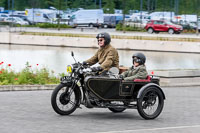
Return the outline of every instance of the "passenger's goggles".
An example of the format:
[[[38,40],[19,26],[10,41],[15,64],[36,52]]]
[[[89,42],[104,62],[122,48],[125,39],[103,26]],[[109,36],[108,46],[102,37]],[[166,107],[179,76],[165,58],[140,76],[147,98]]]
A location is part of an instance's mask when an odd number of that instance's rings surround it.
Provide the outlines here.
[[[133,57],[133,62],[140,63],[141,61],[141,59],[136,57]]]

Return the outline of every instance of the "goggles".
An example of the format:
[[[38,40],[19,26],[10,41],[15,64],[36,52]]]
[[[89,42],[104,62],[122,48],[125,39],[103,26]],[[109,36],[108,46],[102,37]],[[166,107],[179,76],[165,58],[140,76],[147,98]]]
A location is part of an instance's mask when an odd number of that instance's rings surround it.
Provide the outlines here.
[[[99,34],[98,33],[97,38],[104,38],[106,36],[103,34]]]
[[[133,57],[133,62],[140,63],[141,61],[141,59],[136,57]]]
[[[104,39],[98,39],[98,42],[100,42],[104,41]]]

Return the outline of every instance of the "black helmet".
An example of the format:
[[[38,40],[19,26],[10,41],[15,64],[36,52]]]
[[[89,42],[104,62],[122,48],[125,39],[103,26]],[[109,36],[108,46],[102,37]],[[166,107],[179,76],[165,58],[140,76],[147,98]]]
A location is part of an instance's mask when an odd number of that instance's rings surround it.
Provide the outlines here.
[[[145,55],[142,53],[135,53],[134,55],[133,53],[132,59],[133,57],[133,61],[134,61],[140,64],[140,65],[145,63],[146,59]],[[137,57],[137,59],[134,59],[134,57]]]
[[[104,38],[105,40],[105,45],[107,45],[111,42],[111,38],[109,34],[105,32],[97,34],[96,38],[99,39],[100,38]]]

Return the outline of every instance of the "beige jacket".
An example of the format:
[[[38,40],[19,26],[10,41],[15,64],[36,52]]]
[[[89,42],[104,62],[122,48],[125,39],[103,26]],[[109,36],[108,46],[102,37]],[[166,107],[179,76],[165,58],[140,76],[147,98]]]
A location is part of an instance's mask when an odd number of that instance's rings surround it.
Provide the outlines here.
[[[108,70],[112,67],[116,67],[119,68],[119,58],[117,50],[109,44],[104,47],[99,49],[98,50],[95,54],[94,56],[87,60],[85,61],[91,65],[93,65],[97,63],[98,62],[104,70]]]

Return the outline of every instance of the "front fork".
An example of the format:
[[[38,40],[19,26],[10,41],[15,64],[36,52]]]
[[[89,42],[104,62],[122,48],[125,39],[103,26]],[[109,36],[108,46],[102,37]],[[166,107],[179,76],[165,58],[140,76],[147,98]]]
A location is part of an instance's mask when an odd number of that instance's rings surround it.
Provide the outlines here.
[[[90,102],[89,98],[88,93],[86,90],[85,86],[83,85],[83,81],[82,83],[80,79],[77,83],[78,86],[80,90],[81,95],[79,96],[81,96],[80,103],[81,104],[85,105],[86,107],[91,108],[93,107],[91,103]]]

